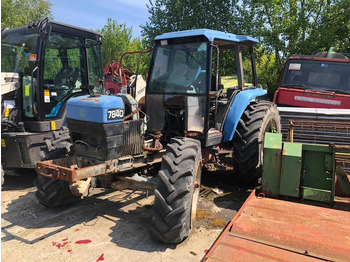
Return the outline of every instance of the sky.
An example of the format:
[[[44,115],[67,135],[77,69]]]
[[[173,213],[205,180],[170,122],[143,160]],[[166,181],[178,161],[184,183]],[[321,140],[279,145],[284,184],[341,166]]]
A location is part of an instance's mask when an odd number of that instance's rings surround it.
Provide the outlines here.
[[[141,31],[140,24],[144,25],[148,19],[149,15],[146,5],[150,0],[125,0],[127,1],[119,0],[49,0],[52,4],[52,9],[53,19],[56,21],[92,30],[102,29],[107,23],[107,19],[110,18],[117,21],[118,24],[123,24],[125,23],[128,28],[132,27],[133,36],[134,38],[141,37]]]

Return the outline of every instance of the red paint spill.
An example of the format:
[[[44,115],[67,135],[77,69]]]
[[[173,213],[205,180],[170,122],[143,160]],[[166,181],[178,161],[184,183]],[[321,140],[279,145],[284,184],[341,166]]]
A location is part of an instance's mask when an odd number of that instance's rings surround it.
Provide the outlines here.
[[[58,247],[56,248],[60,249],[68,244],[69,242],[58,243],[56,242],[52,242],[52,245]]]
[[[209,250],[207,249],[203,251],[206,253],[207,254]]]
[[[58,247],[60,249],[62,247],[63,247],[69,243],[67,242],[65,242],[61,244],[59,243],[55,246]]]
[[[72,250],[68,250],[69,253],[73,251]]]
[[[99,258],[98,258],[96,262],[101,261],[105,260],[104,259],[104,254],[102,253]]]
[[[68,239],[69,238],[66,238],[62,239],[62,241],[67,241]]]
[[[75,232],[79,231],[79,229],[76,229]]]
[[[87,244],[93,242],[91,240],[87,239],[85,240],[81,240],[74,242],[77,244]]]

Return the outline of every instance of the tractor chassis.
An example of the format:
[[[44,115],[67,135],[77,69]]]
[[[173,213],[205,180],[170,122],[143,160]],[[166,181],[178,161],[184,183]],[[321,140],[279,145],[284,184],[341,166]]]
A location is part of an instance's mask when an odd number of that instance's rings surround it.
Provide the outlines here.
[[[163,154],[165,153],[165,149],[155,153],[145,151],[143,155],[120,157],[120,158],[104,161],[98,161],[82,157],[78,157],[74,156],[52,160],[38,162],[36,169],[37,173],[47,178],[62,180],[69,183],[73,183],[80,180],[98,176],[105,176],[117,174],[119,179],[117,182],[113,182],[110,186],[115,189],[125,189],[123,188],[149,190],[153,191],[157,183],[155,179],[149,179],[135,174],[131,177],[129,177],[129,171],[147,167],[157,163],[161,163]]]

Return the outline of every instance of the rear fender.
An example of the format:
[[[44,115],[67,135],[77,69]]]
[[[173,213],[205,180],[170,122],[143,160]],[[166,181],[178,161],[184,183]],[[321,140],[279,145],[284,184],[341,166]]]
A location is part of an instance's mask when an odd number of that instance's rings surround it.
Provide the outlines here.
[[[267,92],[264,90],[260,88],[256,88],[252,89],[247,89],[240,92],[234,97],[234,100],[228,110],[229,110],[225,120],[223,122],[223,142],[231,141],[235,132],[236,128],[241,117],[247,107],[254,98],[265,95]]]

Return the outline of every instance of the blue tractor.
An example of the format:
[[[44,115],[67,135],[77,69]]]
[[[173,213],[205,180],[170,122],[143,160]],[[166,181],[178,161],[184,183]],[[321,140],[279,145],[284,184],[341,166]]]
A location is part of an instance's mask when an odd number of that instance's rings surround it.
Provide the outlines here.
[[[151,234],[155,240],[171,243],[178,243],[186,239],[193,228],[200,188],[202,168],[231,170],[240,182],[256,184],[261,175],[264,132],[280,132],[281,127],[279,114],[276,106],[262,98],[267,92],[257,86],[257,81],[253,51],[253,46],[258,42],[255,38],[205,29],[197,29],[163,34],[155,37],[155,45],[147,79],[145,112],[141,112],[136,101],[130,95],[122,94],[111,96],[92,94],[71,98],[67,103],[67,122],[74,149],[74,156],[62,159],[38,162],[37,167],[38,177],[35,182],[38,189],[36,195],[40,203],[49,207],[63,206],[78,201],[87,192],[90,185],[99,185],[118,189],[125,188],[154,190],[155,200],[152,210]],[[157,176],[150,178],[151,170],[156,170]]]

